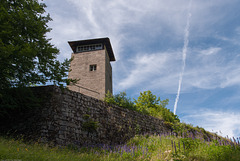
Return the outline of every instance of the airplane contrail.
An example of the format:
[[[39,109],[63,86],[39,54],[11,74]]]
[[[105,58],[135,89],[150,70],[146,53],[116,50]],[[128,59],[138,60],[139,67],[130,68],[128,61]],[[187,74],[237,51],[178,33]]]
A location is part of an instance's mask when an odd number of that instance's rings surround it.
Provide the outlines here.
[[[187,52],[189,41],[189,33],[190,23],[191,15],[190,10],[192,2],[192,0],[190,0],[188,8],[188,13],[187,22],[184,33],[185,33],[184,36],[184,45],[182,51],[182,68],[179,79],[179,82],[177,94],[174,106],[174,114],[176,114],[177,106],[181,90],[183,76],[184,74],[186,64],[186,60]]]

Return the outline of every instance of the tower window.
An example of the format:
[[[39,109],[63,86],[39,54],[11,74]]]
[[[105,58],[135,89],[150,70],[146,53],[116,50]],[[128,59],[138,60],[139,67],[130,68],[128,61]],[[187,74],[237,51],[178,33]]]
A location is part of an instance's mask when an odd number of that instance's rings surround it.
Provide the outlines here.
[[[90,65],[90,71],[96,71],[97,67],[97,65],[95,63],[94,65]]]
[[[101,44],[93,44],[91,45],[87,45],[77,46],[76,51],[77,52],[83,52],[87,51],[102,50],[103,49],[103,45]]]

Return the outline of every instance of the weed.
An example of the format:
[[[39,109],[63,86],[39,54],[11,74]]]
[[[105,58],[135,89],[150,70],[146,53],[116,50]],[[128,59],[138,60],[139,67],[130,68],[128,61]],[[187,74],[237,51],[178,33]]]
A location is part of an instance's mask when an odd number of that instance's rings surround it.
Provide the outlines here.
[[[37,143],[30,143],[26,144],[21,140],[15,140],[11,138],[0,137],[0,160],[12,159],[37,161],[40,160],[63,161],[75,161],[79,160],[88,161],[90,160],[99,161],[111,160],[116,161],[125,160],[123,161],[154,160],[152,161],[163,160],[186,161],[191,160],[200,161],[204,160],[209,161],[228,161],[232,160],[236,161],[240,160],[240,147],[237,141],[239,138],[235,139],[237,142],[229,142],[225,144],[227,145],[220,144],[220,140],[205,142],[198,139],[186,138],[179,137],[168,135],[165,136],[161,135],[150,136],[148,135],[137,135],[126,143],[126,144],[114,146],[106,145],[93,146],[79,147],[69,145],[66,147],[55,147],[53,148],[46,145],[41,144]]]

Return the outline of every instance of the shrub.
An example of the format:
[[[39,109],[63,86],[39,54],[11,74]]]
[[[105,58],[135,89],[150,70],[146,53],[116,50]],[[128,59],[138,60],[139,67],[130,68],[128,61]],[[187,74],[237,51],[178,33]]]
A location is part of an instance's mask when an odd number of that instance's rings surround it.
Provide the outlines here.
[[[174,115],[169,109],[165,108],[169,101],[168,99],[161,101],[160,97],[158,97],[155,95],[150,91],[145,91],[142,93],[141,91],[140,95],[137,100],[134,101],[136,105],[137,110],[143,113],[145,113],[158,118],[162,119],[167,122],[173,122],[171,123],[179,122],[181,122],[180,121],[177,115]]]
[[[38,109],[39,111],[42,103],[42,100],[36,97],[30,88],[9,88],[11,89],[6,89],[0,92],[4,94],[0,97],[0,127],[2,128],[0,132],[2,133],[9,132],[9,130],[11,130],[16,131],[13,129],[18,129],[19,132],[20,128],[22,132],[30,128],[31,124],[39,118],[32,118],[33,115],[38,113]],[[32,119],[31,121],[27,121],[25,120],[30,120],[28,119]]]
[[[180,122],[180,121],[177,115],[174,115],[169,109],[165,108],[169,101],[168,99],[164,100],[161,101],[160,97],[158,97],[155,95],[150,91],[143,91],[145,92],[141,92],[140,95],[137,100],[135,98],[133,103],[131,100],[131,98],[127,97],[127,96],[126,92],[120,92],[120,93],[116,95],[112,95],[112,94],[108,92],[105,97],[104,101],[111,104],[114,104],[121,107],[126,108],[137,111],[141,113],[153,116],[164,120],[164,121],[173,123]]]
[[[104,101],[110,104],[113,104],[121,107],[130,109],[135,110],[136,110],[135,104],[131,101],[131,98],[128,98],[126,92],[120,92],[119,94],[113,95],[109,92],[108,92],[105,97]]]

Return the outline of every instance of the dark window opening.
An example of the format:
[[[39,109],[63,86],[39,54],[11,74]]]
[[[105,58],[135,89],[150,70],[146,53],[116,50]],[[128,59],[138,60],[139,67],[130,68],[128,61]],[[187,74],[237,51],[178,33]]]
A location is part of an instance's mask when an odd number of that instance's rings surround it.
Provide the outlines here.
[[[76,51],[77,52],[83,52],[87,51],[102,50],[103,49],[103,45],[101,44],[93,44],[91,45],[87,45],[77,46]]]
[[[97,67],[97,65],[90,65],[90,71],[96,71]]]

